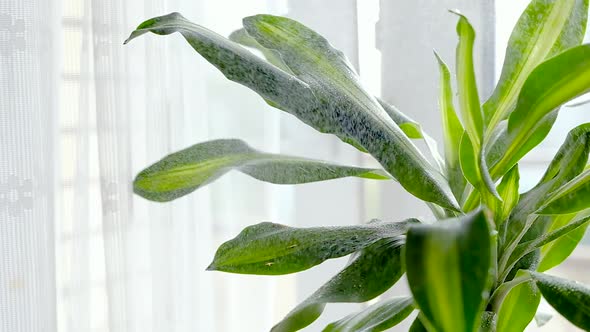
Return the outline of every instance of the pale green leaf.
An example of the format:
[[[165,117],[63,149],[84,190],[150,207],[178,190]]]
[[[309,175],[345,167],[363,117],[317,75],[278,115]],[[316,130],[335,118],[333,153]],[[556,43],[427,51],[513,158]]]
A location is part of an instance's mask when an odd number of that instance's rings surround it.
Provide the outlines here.
[[[507,117],[514,107],[521,89],[529,75],[542,61],[582,42],[588,13],[588,0],[532,0],[522,14],[513,30],[509,40],[499,81],[492,95],[483,105],[485,117],[488,121],[488,131],[492,130],[499,122]]]
[[[578,327],[587,331],[590,330],[590,288],[577,282],[545,274],[541,273],[531,272],[531,274],[536,281],[537,285],[546,301],[558,312],[569,321]]]
[[[401,242],[390,239],[385,239],[377,242],[358,253],[345,268],[294,309],[280,322],[272,328],[272,332],[290,332],[300,330],[315,321],[322,313],[327,303],[358,303],[368,301],[383,293],[397,282],[404,273],[401,254],[403,246]]]
[[[476,81],[473,59],[473,48],[475,37],[475,31],[465,16],[457,12],[452,12],[459,16],[459,18],[456,29],[459,37],[459,41],[456,52],[456,62],[458,97],[460,107],[461,117],[467,133],[474,147],[477,154],[480,150],[484,126],[483,119],[483,115],[480,103]]]
[[[502,200],[498,205],[496,209],[497,216],[495,216],[496,224],[499,225],[503,223],[507,219],[514,208],[517,204],[520,196],[519,191],[519,183],[520,177],[518,167],[518,163],[507,173],[503,177],[501,182],[498,186],[498,192]]]
[[[434,53],[439,65],[440,77],[439,107],[441,111],[444,141],[445,161],[446,167],[445,172],[455,197],[460,198],[465,188],[466,182],[465,178],[461,170],[460,164],[459,149],[461,142],[461,138],[464,132],[463,127],[457,116],[454,106],[450,72],[446,64],[435,51]]]
[[[493,154],[500,158],[492,161],[490,170],[493,180],[503,175],[529,151],[545,137],[551,127],[547,125],[547,119],[556,116],[557,109],[566,102],[580,95],[590,91],[590,45],[585,44],[568,50],[540,64],[528,77],[520,93],[514,110],[509,117],[507,130],[501,140],[505,144],[503,153],[500,157],[497,150]]]
[[[360,311],[330,324],[322,332],[374,332],[383,331],[398,324],[402,321],[414,310],[413,301],[412,297],[395,297],[374,304]]]
[[[207,269],[227,272],[248,274],[271,275],[287,274],[304,270],[319,264],[328,259],[344,256],[360,250],[385,238],[396,241],[400,241],[399,236],[403,235],[411,224],[419,222],[413,218],[402,222],[374,222],[362,225],[338,227],[295,228],[279,224],[265,222],[247,227],[235,238],[222,244],[217,251],[213,261]]]
[[[313,182],[352,176],[374,179],[386,179],[390,178],[384,171],[380,170],[346,166],[341,166],[317,160],[259,152],[242,141],[234,139],[220,139],[197,144],[167,156],[139,173],[134,181],[134,191],[145,198],[156,201],[169,201],[185,195],[204,185],[212,182],[224,174],[232,170],[239,171],[262,181],[278,184],[296,184]]]
[[[522,332],[529,324],[533,320],[541,299],[541,294],[537,288],[534,281],[528,280],[513,287],[504,298],[498,311],[497,332]],[[525,271],[519,271],[516,276],[517,278],[529,274]]]
[[[492,243],[490,227],[483,210],[453,219],[437,222],[436,224],[411,227],[407,234],[405,260],[412,263],[406,265],[408,282],[417,306],[421,311],[422,321],[429,330],[437,331],[470,332],[477,330],[491,285],[492,263]]]

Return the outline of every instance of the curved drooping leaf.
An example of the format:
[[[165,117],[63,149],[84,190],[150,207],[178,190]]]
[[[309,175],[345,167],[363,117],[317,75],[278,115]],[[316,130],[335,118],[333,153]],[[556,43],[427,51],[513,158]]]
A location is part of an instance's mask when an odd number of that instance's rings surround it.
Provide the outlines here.
[[[244,26],[249,35],[256,39],[263,47],[277,51],[285,63],[297,77],[310,86],[332,119],[348,136],[353,138],[379,161],[388,172],[394,176],[407,191],[424,200],[435,203],[455,211],[458,207],[444,176],[427,162],[420,152],[387,114],[377,100],[362,87],[357,75],[349,62],[341,52],[335,49],[321,36],[298,22],[286,18],[269,15],[255,15],[244,19]]]
[[[491,178],[484,158],[483,150],[481,150],[479,154],[476,154],[476,147],[474,147],[469,136],[464,132],[461,142],[460,149],[459,148],[461,170],[464,176],[479,192],[480,196],[487,205],[492,207],[498,204],[501,199]],[[476,202],[467,199],[463,206],[464,211],[469,211],[473,209],[470,205]]]
[[[541,249],[541,256],[537,271],[542,272],[546,271],[560,264],[567,259],[583,238],[590,223],[586,223],[557,239],[545,245]],[[557,230],[565,226],[574,218],[584,217],[577,214],[571,214],[569,215],[559,215],[555,217],[548,231],[550,233]],[[585,213],[584,211],[579,214]]]
[[[552,193],[545,203],[537,212],[539,214],[567,214],[579,212],[590,207],[590,170],[585,170],[585,171]]]
[[[551,127],[545,128],[546,120],[544,120],[563,104],[580,95],[590,91],[590,44],[584,44],[570,49],[540,64],[529,76],[522,88],[516,105],[508,120],[508,128],[503,139],[507,144],[504,153],[491,164],[490,173],[493,179],[503,175],[537,144],[545,137]],[[543,134],[531,141],[531,137],[536,134]],[[544,132],[536,131],[542,127]]]
[[[483,108],[485,117],[488,121],[488,130],[493,129],[499,122],[507,117],[515,105],[522,86],[535,67],[547,58],[555,55],[571,47],[577,46],[582,42],[588,14],[588,0],[533,0],[522,14],[511,34],[506,51],[504,63],[499,81],[491,97],[484,103]]]
[[[357,256],[354,256],[346,267],[295,308],[280,322],[272,328],[272,332],[290,332],[302,329],[316,320],[322,313],[327,303],[358,303],[368,301],[383,293],[397,282],[404,272],[401,255],[403,244],[399,239],[385,239],[379,241],[359,252]]]
[[[565,184],[583,171],[586,164],[587,164],[590,151],[590,123],[577,126],[569,132],[564,142],[552,160],[541,180],[529,191],[521,196],[505,228],[500,228],[500,237],[504,243],[511,243],[523,232],[527,231],[525,226],[527,217],[539,209],[549,195],[554,191]],[[540,233],[524,237],[525,241],[536,238]]]
[[[244,19],[246,31],[266,48],[278,51],[283,61],[295,75],[287,72],[259,57],[240,45],[187,20],[177,12],[145,21],[133,32],[126,42],[148,32],[164,35],[180,32],[190,45],[208,61],[214,65],[229,79],[246,86],[255,91],[271,105],[294,115],[320,132],[334,134],[343,140],[369,152],[411,193],[424,200],[435,203],[452,210],[458,210],[458,206],[443,175],[432,167],[413,144],[387,115],[375,99],[360,87],[352,67],[340,52],[331,48],[325,39],[306,27],[289,19],[266,15],[259,15]]]
[[[459,148],[461,143],[461,138],[464,133],[463,127],[457,116],[454,106],[450,72],[447,65],[435,51],[434,53],[439,65],[440,77],[439,107],[441,111],[443,129],[445,160],[445,172],[450,184],[452,190],[456,198],[460,199],[466,184],[465,179],[460,166]]]
[[[407,234],[405,259],[412,264],[406,264],[408,282],[417,306],[421,311],[422,321],[430,330],[443,332],[450,331],[476,331],[481,319],[481,313],[486,302],[491,285],[492,263],[492,246],[491,233],[486,216],[482,210],[461,217],[439,222],[433,225],[411,227]]]
[[[278,184],[299,184],[333,179],[352,176],[363,178],[378,179],[390,179],[386,172],[381,170],[337,165],[317,160],[259,152],[240,140],[234,139],[220,139],[197,144],[167,156],[139,173],[134,181],[134,191],[143,197],[155,201],[169,201],[185,195],[204,185],[212,182],[224,174],[232,170],[239,171],[262,181]]]
[[[304,270],[319,264],[328,259],[344,256],[360,250],[384,238],[393,239],[403,235],[412,223],[417,223],[417,219],[409,219],[402,222],[374,222],[363,225],[336,227],[295,228],[279,224],[265,222],[247,227],[233,239],[222,244],[217,251],[213,261],[207,269],[227,272],[248,274],[271,275],[287,274]]]
[[[375,332],[384,331],[398,324],[402,321],[414,310],[413,301],[412,297],[397,297],[381,301],[370,306],[361,311],[350,315],[328,325],[322,332]]]
[[[523,332],[533,319],[541,300],[541,294],[532,280],[528,280],[513,287],[504,298],[498,312],[497,328],[496,332]],[[516,276],[518,278],[529,273],[524,271],[519,271]]]
[[[590,288],[577,282],[545,274],[541,273],[531,272],[532,277],[534,278],[544,298],[555,310],[572,323],[578,327],[587,331],[590,330]]]

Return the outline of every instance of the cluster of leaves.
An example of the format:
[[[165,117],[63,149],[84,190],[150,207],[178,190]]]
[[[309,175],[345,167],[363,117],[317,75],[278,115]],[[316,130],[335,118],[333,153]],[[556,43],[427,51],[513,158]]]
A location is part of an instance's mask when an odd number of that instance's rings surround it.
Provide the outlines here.
[[[438,222],[427,223],[414,219],[397,222],[372,221],[366,224],[346,227],[296,228],[265,222],[245,228],[237,237],[220,246],[209,269],[244,274],[277,275],[302,271],[332,258],[351,255],[348,265],[274,326],[272,331],[296,331],[316,321],[328,302],[366,302],[384,293],[406,273],[412,295],[381,301],[327,326],[324,331],[382,331],[400,322],[416,309],[419,313],[410,331],[522,331],[535,317],[541,325],[548,317],[536,313],[541,297],[576,326],[590,331],[590,288],[542,272],[563,263],[581,239],[590,221],[590,170],[587,165],[590,148],[590,122],[572,129],[539,183],[526,193],[519,193],[518,161],[547,136],[563,104],[590,90],[590,44],[581,44],[587,22],[588,0],[532,0],[511,34],[501,77],[491,97],[482,103],[477,88],[472,57],[475,31],[465,16],[457,13],[456,99],[449,69],[436,53],[440,71],[440,109],[444,131],[444,157],[439,155],[435,143],[415,121],[363,89],[350,62],[317,33],[292,19],[268,15],[257,15],[243,19],[243,27],[227,39],[174,13],[144,21],[128,40],[149,32],[165,36],[178,31],[199,54],[221,71],[228,79],[249,87],[273,107],[288,112],[320,132],[332,134],[375,158],[383,169],[344,166],[317,160],[259,152],[236,138],[203,142],[168,156],[142,171],[134,181],[135,193],[153,201],[170,201],[189,193],[234,169],[263,181],[279,184],[297,184],[352,176],[378,180],[397,180],[406,190],[429,205]],[[425,140],[428,151],[420,151],[412,140]]]

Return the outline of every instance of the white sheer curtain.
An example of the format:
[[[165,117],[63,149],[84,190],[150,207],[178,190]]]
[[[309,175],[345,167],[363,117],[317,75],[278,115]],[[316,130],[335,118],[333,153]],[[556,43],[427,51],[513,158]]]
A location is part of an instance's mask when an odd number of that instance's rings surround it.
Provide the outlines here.
[[[208,187],[173,203],[161,204],[146,201],[132,194],[131,182],[135,173],[168,153],[205,140],[223,137],[240,137],[261,150],[286,152],[359,164],[359,153],[330,137],[315,133],[289,116],[268,107],[256,94],[227,80],[189,48],[181,37],[148,36],[123,47],[122,42],[133,28],[144,19],[178,10],[190,19],[225,35],[240,26],[242,17],[260,12],[291,15],[324,33],[356,61],[355,1],[296,1],[82,0],[5,0],[0,3],[0,332],[157,331],[266,331],[305,296],[324,282],[343,262],[335,261],[296,277],[260,277],[204,272],[219,244],[235,235],[245,226],[267,220],[305,226],[322,224],[350,224],[363,221],[362,181],[350,179],[295,188],[262,184],[242,175],[231,174]],[[327,312],[322,322],[338,317]]]

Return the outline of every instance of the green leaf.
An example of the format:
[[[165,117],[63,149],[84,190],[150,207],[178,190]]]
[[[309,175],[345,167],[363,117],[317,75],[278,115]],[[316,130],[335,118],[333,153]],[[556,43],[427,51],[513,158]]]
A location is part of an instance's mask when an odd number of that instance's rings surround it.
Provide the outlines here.
[[[458,206],[443,175],[431,166],[420,152],[389,117],[375,99],[360,87],[353,69],[342,53],[332,48],[325,39],[297,22],[284,18],[267,15],[259,15],[243,19],[249,35],[255,38],[263,47],[278,51],[283,61],[295,75],[285,71],[254,54],[242,46],[189,21],[176,12],[145,21],[133,32],[126,42],[148,32],[164,35],[179,31],[190,45],[208,61],[214,65],[229,79],[246,86],[255,91],[271,105],[294,115],[320,132],[334,134],[344,141],[369,152],[411,193],[424,200],[435,203],[452,210],[458,210]]]
[[[185,195],[204,185],[209,184],[224,174],[232,170],[236,170],[249,175],[259,180],[277,184],[296,184],[327,180],[351,176],[374,179],[391,179],[384,171],[373,169],[335,165],[322,161],[260,152],[250,147],[242,141],[234,139],[220,139],[197,144],[167,156],[139,173],[134,181],[134,191],[142,197],[155,201],[169,201]]]
[[[531,272],[531,274],[536,281],[537,285],[546,301],[558,312],[569,321],[578,327],[587,331],[590,330],[590,288],[577,282],[545,274],[541,273]]]
[[[368,301],[383,293],[397,282],[404,272],[401,256],[403,246],[401,242],[390,239],[383,239],[366,248],[351,259],[350,263],[340,272],[289,313],[283,320],[273,327],[272,332],[288,332],[300,330],[315,321],[322,313],[327,303],[358,303]]]
[[[286,274],[304,270],[319,264],[328,259],[344,256],[360,250],[384,238],[400,240],[399,236],[404,234],[412,223],[419,222],[415,219],[409,219],[402,222],[374,222],[364,225],[333,227],[295,228],[279,224],[264,222],[246,228],[235,238],[222,244],[217,251],[214,259],[208,269],[235,273],[270,275]]]
[[[441,110],[443,129],[445,160],[446,167],[445,172],[455,197],[460,198],[466,185],[465,177],[461,171],[460,164],[459,149],[461,142],[461,138],[464,132],[463,127],[457,116],[453,102],[453,95],[450,72],[446,64],[435,51],[434,53],[439,65],[440,79],[439,106]]]
[[[510,215],[512,211],[517,204],[519,200],[520,195],[518,191],[519,189],[519,183],[520,177],[518,167],[518,163],[506,174],[503,177],[501,182],[498,187],[498,192],[503,201],[498,204],[496,209],[497,215],[495,218],[497,226],[504,222]]]
[[[588,13],[588,0],[532,0],[519,19],[510,37],[506,51],[504,63],[499,81],[492,95],[483,105],[485,117],[488,121],[488,131],[492,130],[498,123],[509,115],[516,103],[520,91],[529,75],[542,61],[582,42]]]
[[[482,153],[476,154],[476,150],[468,134],[464,133],[461,141],[460,152],[460,158],[461,170],[464,176],[479,192],[487,206],[493,207],[498,204],[501,199],[491,178],[487,171],[487,167]],[[463,209],[467,211],[471,210],[468,203],[473,203],[468,200],[463,204]]]
[[[540,126],[544,128],[544,119],[566,102],[580,95],[590,91],[590,45],[586,44],[570,49],[540,64],[528,77],[520,93],[514,110],[509,117],[507,131],[504,140],[508,142],[506,149],[502,157],[490,167],[490,173],[494,179],[504,174],[529,151],[544,138],[548,132],[548,128],[542,132],[543,136],[536,137],[535,141],[530,140]]]
[[[379,302],[359,312],[350,315],[342,319],[328,325],[322,332],[374,332],[383,331],[398,324],[402,321],[414,310],[413,301],[412,297],[397,297]]]
[[[498,312],[497,332],[520,332],[525,330],[525,329],[533,319],[535,315],[541,299],[541,294],[537,288],[534,281],[530,280],[513,287],[504,298]],[[516,276],[518,278],[529,273],[524,271],[519,271]]]
[[[506,243],[512,243],[523,231],[527,231],[525,228],[527,218],[543,204],[551,193],[572,179],[584,170],[584,167],[587,163],[590,150],[590,124],[582,124],[569,132],[564,142],[557,153],[554,157],[540,181],[528,192],[522,195],[507,224],[508,227],[500,228],[500,238]],[[537,237],[541,234],[529,234],[523,238],[529,240]]]
[[[537,212],[539,214],[547,214],[551,215],[558,214],[566,214],[578,212],[588,208],[590,208],[590,170],[586,170],[551,194],[547,201]]]
[[[256,39],[263,47],[277,51],[285,63],[298,78],[309,84],[332,119],[351,137],[378,160],[388,172],[394,176],[407,191],[422,199],[452,210],[459,210],[445,177],[426,160],[417,148],[389,116],[377,100],[362,87],[358,76],[342,52],[335,49],[321,36],[298,22],[282,17],[267,15],[257,15],[244,19],[244,26],[249,35]]]
[[[546,271],[560,264],[567,259],[583,238],[590,223],[586,223],[555,240],[543,246],[541,250],[541,259],[536,271],[542,272]],[[560,215],[555,217],[548,232],[552,232],[567,225],[577,214],[571,214],[569,215]]]
[[[475,37],[475,31],[465,16],[457,12],[452,12],[460,16],[456,28],[459,39],[459,43],[457,47],[456,56],[457,66],[456,71],[458,91],[458,97],[461,112],[461,116],[467,133],[475,149],[476,153],[479,152],[484,128],[483,116],[478,93],[473,62],[473,48]]]
[[[485,162],[485,155],[482,149],[482,143],[484,128],[483,116],[475,77],[475,73],[473,59],[473,48],[475,37],[475,31],[465,16],[457,12],[452,12],[459,16],[457,27],[457,33],[459,37],[459,42],[456,53],[456,62],[458,97],[462,119],[465,126],[465,133],[461,139],[460,154],[461,168],[465,177],[473,186],[479,190],[485,200],[489,202],[493,201],[493,197],[499,199],[495,186],[489,174],[487,166]]]
[[[423,324],[420,318],[420,312],[418,316],[419,317],[416,317],[409,329],[409,332],[429,332]]]
[[[442,332],[449,331],[475,331],[479,324],[491,285],[492,263],[492,246],[491,233],[486,216],[482,210],[461,217],[439,222],[433,225],[412,227],[407,233],[405,262],[413,262],[406,265],[408,282],[416,303],[424,318],[422,321],[429,330]]]
[[[499,280],[504,280],[507,274],[507,271],[511,270],[518,261],[527,254],[555,240],[588,223],[590,219],[588,215],[583,217],[576,218],[565,225],[545,234],[540,235],[536,238],[520,244],[513,250],[506,266],[501,267],[504,273]]]

